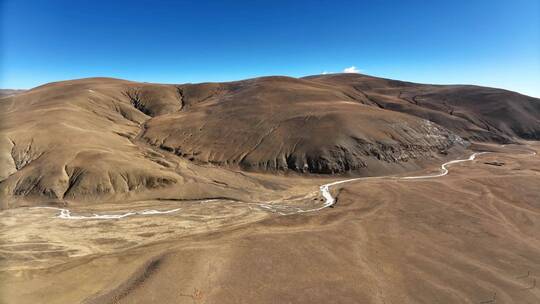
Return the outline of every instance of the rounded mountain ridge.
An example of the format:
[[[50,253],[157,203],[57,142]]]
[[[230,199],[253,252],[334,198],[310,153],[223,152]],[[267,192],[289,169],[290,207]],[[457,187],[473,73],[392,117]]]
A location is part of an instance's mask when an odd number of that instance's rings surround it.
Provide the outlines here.
[[[17,205],[21,201],[91,201],[96,199],[113,201],[140,198],[161,198],[190,199],[202,197],[231,197],[242,200],[241,184],[250,182],[248,178],[239,178],[231,172],[235,170],[304,174],[348,174],[362,176],[389,174],[422,169],[428,164],[462,153],[469,141],[513,142],[516,138],[540,139],[540,101],[535,98],[504,90],[472,86],[425,85],[354,74],[332,74],[297,78],[275,76],[220,83],[178,84],[155,84],[100,77],[50,83],[0,99],[1,130],[0,161],[3,169],[0,179],[0,198],[4,207]],[[230,187],[231,179],[239,183],[237,187]]]

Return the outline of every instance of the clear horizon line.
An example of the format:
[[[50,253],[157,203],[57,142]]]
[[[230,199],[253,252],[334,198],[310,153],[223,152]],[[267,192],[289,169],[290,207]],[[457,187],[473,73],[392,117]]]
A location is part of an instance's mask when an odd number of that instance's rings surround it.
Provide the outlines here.
[[[508,91],[531,97],[540,99],[540,95],[537,96],[528,94],[521,91],[478,83],[462,83],[420,82],[393,78],[382,76],[369,75],[361,72],[359,73],[348,73],[344,72],[328,73],[323,72],[319,74],[311,74],[300,76],[294,76],[281,74],[269,75],[259,75],[245,78],[228,80],[209,81],[197,82],[156,82],[144,80],[135,80],[119,77],[103,76],[94,76],[66,79],[54,80],[47,82],[41,83],[35,86],[26,88],[21,88],[5,87],[0,84],[0,90],[23,90],[27,91],[51,83],[84,79],[97,78],[108,78],[117,79],[135,82],[162,84],[185,84],[216,83],[229,82],[244,81],[258,78],[269,77],[288,77],[298,79],[314,76],[324,76],[342,74],[356,74],[371,77],[412,83],[424,85],[458,86],[471,86],[484,87]]]

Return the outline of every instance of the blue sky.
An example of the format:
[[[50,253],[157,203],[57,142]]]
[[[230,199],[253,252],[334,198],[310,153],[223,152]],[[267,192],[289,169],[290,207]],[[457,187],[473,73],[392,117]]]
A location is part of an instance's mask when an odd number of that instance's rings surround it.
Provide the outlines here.
[[[369,75],[427,83],[470,83],[504,88],[540,97],[540,0],[444,1],[106,1],[46,1],[0,0],[2,4],[0,14],[0,88],[28,88],[52,81],[95,76],[106,76],[150,82],[176,83],[235,80],[266,75],[287,75],[296,77],[326,72],[340,72],[352,66]]]

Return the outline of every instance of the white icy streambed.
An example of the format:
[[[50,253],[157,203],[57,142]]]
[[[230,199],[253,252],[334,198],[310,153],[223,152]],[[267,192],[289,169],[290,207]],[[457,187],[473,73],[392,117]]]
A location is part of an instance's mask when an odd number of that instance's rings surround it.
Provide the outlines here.
[[[326,184],[320,186],[320,190],[321,194],[325,200],[324,205],[318,208],[311,209],[307,210],[301,210],[297,212],[309,212],[316,211],[332,206],[335,202],[335,198],[331,195],[330,191],[330,187],[340,184],[356,181],[364,179],[378,179],[386,177],[364,177],[362,178],[356,178],[338,181]],[[452,160],[441,165],[441,172],[436,174],[430,175],[412,176],[398,177],[394,177],[391,179],[400,179],[404,180],[411,179],[420,179],[435,178],[444,176],[448,174],[449,172],[447,168],[448,165],[454,164],[462,162],[471,161],[475,159],[477,155],[485,154],[490,152],[478,152],[472,154],[469,158],[465,159]]]
[[[62,219],[80,220],[83,219],[119,219],[131,216],[138,215],[152,215],[167,214],[179,211],[182,208],[177,208],[169,210],[162,211],[154,210],[132,211],[124,213],[116,214],[102,214],[82,215],[73,215],[69,209],[52,207],[33,207],[33,209],[51,209],[61,211],[56,217]]]
[[[319,186],[321,196],[325,199],[323,206],[310,209],[304,209],[293,207],[294,211],[287,213],[280,210],[291,208],[288,206],[284,206],[276,204],[266,203],[253,203],[248,205],[255,205],[272,212],[276,212],[283,215],[298,213],[304,213],[318,211],[331,206],[335,204],[335,199],[330,192],[330,188],[337,185],[365,179],[376,179],[389,178],[401,180],[422,179],[435,178],[444,176],[448,174],[447,166],[461,162],[472,161],[479,155],[490,152],[478,152],[465,159],[452,160],[441,165],[441,169],[440,173],[430,175],[395,177],[364,177],[341,180]],[[124,213],[108,214],[100,214],[94,213],[90,215],[83,215],[73,214],[69,209],[53,207],[34,207],[34,209],[51,209],[61,211],[55,217],[68,220],[103,220],[120,219],[132,216],[137,216],[160,215],[178,212],[181,208],[165,210],[156,210],[130,211]],[[200,203],[214,201],[213,200],[204,200]]]
[[[102,213],[103,214],[93,213],[90,215],[83,215],[86,213],[78,214],[73,214],[70,210],[66,208],[50,207],[33,207],[30,209],[48,209],[60,211],[55,217],[57,218],[69,220],[103,220],[120,219],[132,216],[139,216],[158,215],[169,214],[177,212],[183,208],[177,208],[164,210],[160,210],[148,209],[140,211],[129,211],[122,213],[112,213],[108,214]],[[217,201],[217,199],[209,199],[197,201],[197,203],[205,203]]]

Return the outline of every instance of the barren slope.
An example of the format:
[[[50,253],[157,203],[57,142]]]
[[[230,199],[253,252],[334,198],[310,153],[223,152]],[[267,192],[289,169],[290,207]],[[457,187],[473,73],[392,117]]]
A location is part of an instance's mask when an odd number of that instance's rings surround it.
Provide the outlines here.
[[[388,110],[406,113],[427,119],[455,132],[466,139],[477,140],[489,140],[503,143],[512,141],[513,136],[528,139],[540,139],[540,104],[539,99],[506,90],[468,85],[430,85],[405,82],[355,74],[335,74],[312,76],[304,78],[333,86],[338,90],[345,92],[353,99],[365,99],[381,108]]]
[[[73,257],[64,264],[42,269],[24,269],[0,272],[3,299],[8,303],[150,303],[303,303],[518,303],[537,304],[540,299],[540,291],[536,282],[540,279],[540,240],[537,232],[540,226],[540,160],[523,147],[510,146],[497,149],[503,153],[483,154],[474,161],[452,165],[449,175],[434,179],[401,180],[385,179],[362,180],[342,185],[333,190],[337,198],[337,206],[316,212],[284,216],[276,214],[258,222],[239,226],[214,226],[210,233],[185,235],[185,232],[154,236],[159,242],[130,250],[119,249],[113,254]],[[140,241],[141,236],[131,233],[138,226],[144,226],[145,232],[171,227],[172,223],[185,221],[194,214],[178,215],[170,219],[166,217],[103,222],[95,221],[52,223],[55,234],[61,240],[93,239],[98,231],[118,246]],[[3,253],[9,257],[19,254],[58,257],[62,252],[55,252],[53,245],[43,248],[31,243],[2,246]],[[50,227],[49,215],[35,213],[32,226]],[[204,206],[196,212],[213,214],[217,220],[222,211]],[[13,226],[36,238],[40,229],[33,230],[27,225]],[[4,211],[14,215],[26,212],[20,208]],[[305,179],[297,178],[289,181],[296,182]],[[15,265],[19,262],[14,259],[9,263]]]
[[[243,169],[274,170],[290,170],[309,173],[336,173],[355,171],[365,175],[415,168],[415,160],[445,152],[456,146],[461,149],[464,143],[450,132],[428,121],[362,104],[351,99],[332,87],[308,81],[284,77],[264,77],[245,81],[215,85],[204,97],[198,92],[209,85],[182,86],[183,98],[186,105],[182,111],[156,117],[148,122],[143,136],[149,143],[196,161],[227,166],[238,166]],[[200,94],[196,97],[191,97],[192,91]]]
[[[516,138],[538,138],[540,125],[540,103],[537,99],[502,90],[467,86],[443,86],[421,85],[352,74],[337,74],[299,79],[284,77],[266,77],[234,82],[173,85],[141,83],[108,78],[92,78],[47,84],[19,94],[0,99],[1,130],[0,141],[0,197],[2,208],[39,203],[73,204],[81,202],[128,201],[147,199],[189,199],[219,197],[247,199],[261,194],[256,188],[273,189],[272,185],[258,186],[252,178],[219,168],[238,170],[304,173],[347,173],[365,176],[396,173],[419,169],[434,161],[462,153],[467,144],[462,138],[508,142]],[[255,188],[243,187],[246,181]]]
[[[244,198],[244,194],[230,186],[225,192],[219,180],[252,184],[247,178],[240,177],[230,178],[231,174],[223,171],[207,173],[202,169],[196,172],[180,159],[163,151],[156,151],[136,142],[137,136],[141,131],[142,123],[161,110],[177,110],[182,106],[175,87],[154,85],[147,91],[143,84],[114,79],[86,79],[45,85],[21,94],[0,100],[0,110],[2,114],[1,153],[2,175],[0,199],[3,207],[40,203],[53,203],[62,204],[80,202],[126,201],[153,198],[189,199],[219,197]],[[149,93],[156,97],[156,109],[149,105],[144,107],[136,103],[137,98],[145,98]],[[254,190],[259,186],[253,184]]]

